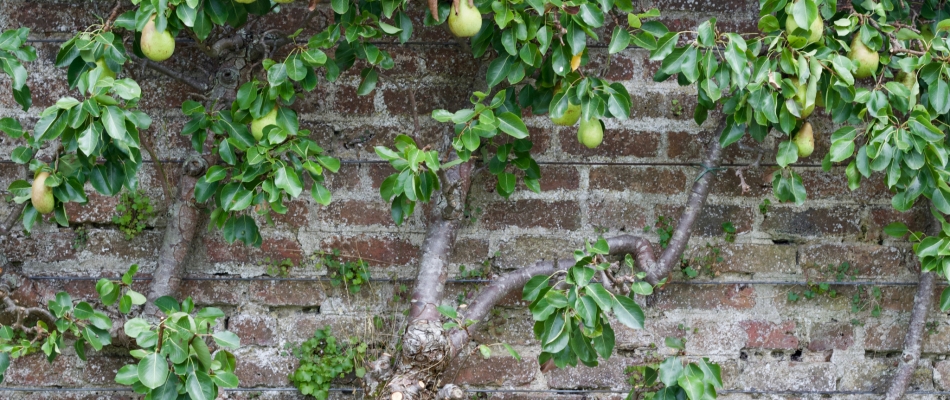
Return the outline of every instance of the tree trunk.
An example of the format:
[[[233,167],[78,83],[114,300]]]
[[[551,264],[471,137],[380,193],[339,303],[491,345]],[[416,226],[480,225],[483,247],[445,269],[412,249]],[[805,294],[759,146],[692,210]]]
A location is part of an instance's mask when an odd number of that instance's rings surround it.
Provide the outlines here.
[[[887,400],[902,399],[911,382],[920,360],[921,346],[926,319],[933,302],[935,273],[931,272],[921,272],[917,291],[915,295],[911,318],[904,343],[903,352],[898,369],[888,389],[886,396]]]
[[[193,202],[194,189],[198,178],[204,173],[207,165],[205,161],[199,157],[193,157],[185,162],[182,175],[179,182],[177,197],[168,212],[168,220],[163,240],[147,297],[148,301],[144,311],[145,315],[158,315],[159,311],[153,300],[164,296],[173,296],[177,294],[181,283],[184,266],[190,254],[199,219],[199,214]]]

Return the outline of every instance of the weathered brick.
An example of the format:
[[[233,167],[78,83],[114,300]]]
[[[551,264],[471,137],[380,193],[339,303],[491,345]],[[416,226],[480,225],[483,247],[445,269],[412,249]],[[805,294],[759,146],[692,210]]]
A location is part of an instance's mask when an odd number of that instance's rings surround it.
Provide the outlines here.
[[[299,198],[283,203],[288,209],[285,214],[271,213],[270,215],[275,224],[282,227],[300,228],[308,225],[309,220],[310,207],[320,207],[315,204],[312,205],[306,198]],[[326,212],[325,208],[319,212]]]
[[[734,244],[720,244],[721,255],[724,261],[713,266],[714,270],[718,272],[728,272],[774,274],[795,274],[801,272],[796,260],[796,246],[778,245]]]
[[[601,189],[617,191],[629,190],[631,192],[662,194],[670,195],[684,193],[686,189],[687,176],[682,169],[666,167],[603,166],[602,166],[590,169],[590,188],[594,190]]]
[[[358,96],[356,93],[356,87],[348,85],[339,85],[335,95],[335,101],[333,107],[336,112],[345,115],[370,115],[376,112],[375,101],[375,91],[366,96]]]
[[[489,244],[486,240],[470,238],[458,238],[453,249],[448,262],[455,264],[467,264],[472,267],[477,266],[488,258],[490,258],[489,252]]]
[[[296,367],[298,363],[295,358],[288,356],[280,356],[278,349],[263,349],[243,348],[235,351],[236,364],[235,373],[238,377],[242,387],[286,387],[290,385],[288,376]]]
[[[641,132],[623,128],[609,128],[605,130],[602,144],[596,148],[592,149],[585,146],[577,140],[577,127],[561,127],[559,131],[559,140],[563,151],[569,155],[587,157],[593,156],[612,157],[620,157],[629,156],[643,158],[656,157],[659,151],[660,135],[652,132]]]
[[[807,349],[814,352],[829,350],[845,350],[852,346],[854,342],[853,335],[853,326],[848,322],[840,322],[836,323],[822,323],[811,326],[810,340]]]
[[[768,217],[762,222],[761,229],[767,233],[780,237],[789,235],[796,236],[845,235],[856,235],[860,233],[860,214],[852,207],[839,206],[834,208],[775,208],[769,212]]]
[[[236,334],[240,337],[242,346],[252,345],[265,346],[274,346],[277,342],[276,321],[274,318],[262,315],[254,315],[240,314],[229,318],[228,323],[228,329]]]
[[[732,13],[751,10],[750,2],[743,0],[736,0],[709,2],[701,2],[689,0],[656,0],[653,5],[661,10],[668,11],[688,11],[711,12],[722,12],[726,11]]]
[[[343,255],[353,258],[362,258],[370,261],[380,267],[387,267],[393,265],[403,265],[412,263],[419,256],[419,248],[407,240],[393,237],[379,237],[367,235],[360,235],[352,237],[333,237],[323,242],[322,250],[339,249]]]
[[[99,385],[110,385],[115,383],[115,377],[119,369],[124,366],[130,364],[134,364],[138,361],[133,358],[125,356],[103,356],[97,355],[95,356],[89,356],[85,363],[80,362],[83,375],[83,381],[88,384]],[[87,344],[87,354],[93,354],[92,349]]]
[[[496,203],[488,207],[481,221],[484,228],[492,230],[505,229],[512,226],[524,228],[541,228],[552,229],[575,230],[580,227],[580,207],[576,201],[555,201],[549,202],[542,200],[530,199],[526,200],[509,201]]]
[[[503,268],[520,268],[528,265],[532,265],[536,262],[542,260],[550,260],[570,258],[574,243],[564,239],[548,237],[528,236],[521,236],[512,240],[506,241],[499,244],[499,254],[495,261]]]
[[[182,282],[180,291],[182,298],[191,297],[195,304],[204,306],[211,305],[231,305],[240,304],[244,299],[247,289],[248,283],[239,281],[197,280],[191,280],[187,279]]]
[[[768,321],[756,320],[742,321],[741,325],[747,333],[747,340],[746,347],[764,349],[777,349],[790,350],[799,348],[799,341],[795,334],[796,326],[796,322],[791,320],[776,323]]]
[[[253,281],[249,289],[250,299],[261,303],[265,305],[278,306],[299,306],[308,307],[319,306],[325,299],[326,295],[320,286],[314,282],[300,281]]]
[[[61,355],[52,363],[47,362],[45,354],[37,352],[29,355],[11,360],[10,365],[4,376],[4,383],[8,385],[31,386],[72,386],[80,383],[82,372],[77,370],[78,357],[70,355]]]
[[[454,358],[450,363],[445,372],[446,377],[455,377],[452,382],[459,385],[471,385],[480,386],[489,385],[496,386],[505,385],[522,386],[532,382],[539,369],[536,360],[526,357],[519,361],[514,358],[503,355],[493,354],[489,360],[484,358],[476,351],[474,353]],[[505,351],[500,348],[496,348],[495,351]]]
[[[246,246],[242,243],[238,242],[229,245],[221,236],[203,237],[204,250],[208,262],[217,263],[239,262],[243,263],[259,261],[266,259],[279,260],[289,259],[295,263],[299,263],[303,257],[303,253],[297,240],[292,238],[268,237],[264,236],[260,249]]]
[[[771,363],[752,363],[742,364],[740,370],[740,377],[737,386],[742,389],[770,390],[783,391],[787,390],[802,391],[808,391],[821,390],[830,391],[835,389],[835,364],[831,363],[769,362]]]
[[[755,290],[752,286],[744,285],[704,285],[672,284],[653,294],[656,298],[656,307],[661,310],[684,309],[702,309],[706,310],[723,309],[747,309],[753,307],[756,301]]]
[[[579,188],[580,175],[576,167],[572,166],[548,165],[540,165],[541,177],[539,182],[541,191],[544,192],[556,190],[573,190]],[[522,181],[519,179],[519,189],[525,188]]]
[[[645,226],[649,225],[651,213],[638,202],[621,201],[604,199],[599,200],[590,200],[588,203],[588,219],[591,225],[597,227],[608,228],[612,231],[618,231],[637,232]]]
[[[392,218],[389,204],[384,203],[380,198],[376,198],[372,201],[352,200],[343,200],[334,202],[319,213],[320,219],[325,222],[336,225],[347,225],[351,226],[372,225],[380,225],[388,227],[396,226]]]
[[[727,222],[732,224],[738,234],[751,231],[755,219],[754,210],[750,207],[730,205],[706,204],[703,208],[698,218],[692,227],[692,234],[697,236],[713,237],[726,235],[723,226]],[[674,227],[676,225],[684,207],[671,205],[658,205],[655,214],[672,218]]]
[[[549,387],[557,389],[584,389],[607,388],[621,388],[625,387],[626,375],[623,370],[628,366],[635,365],[642,362],[632,358],[615,356],[601,363],[598,367],[592,368],[581,365],[559,369],[555,368],[546,374]]]
[[[798,253],[800,264],[805,267],[823,268],[830,265],[838,266],[846,261],[851,267],[851,273],[857,276],[868,277],[892,277],[912,275],[904,263],[907,257],[905,250],[890,246],[855,244],[812,244],[799,247]]]

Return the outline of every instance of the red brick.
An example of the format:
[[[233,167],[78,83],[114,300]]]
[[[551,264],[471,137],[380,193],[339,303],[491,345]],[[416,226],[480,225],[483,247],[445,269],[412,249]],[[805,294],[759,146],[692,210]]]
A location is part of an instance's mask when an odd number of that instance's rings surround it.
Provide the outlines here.
[[[88,384],[99,385],[115,385],[115,377],[119,369],[124,366],[130,364],[136,364],[138,361],[131,357],[99,356],[88,356],[94,352],[90,345],[86,345],[87,362],[81,367],[84,382]]]
[[[926,203],[921,202],[910,210],[905,212],[900,212],[889,206],[885,206],[871,209],[868,227],[868,232],[867,236],[868,240],[885,239],[894,239],[883,233],[883,228],[892,223],[897,222],[904,223],[911,231],[924,232],[928,232],[937,225],[929,210],[925,207]]]
[[[276,349],[272,351],[239,351],[235,353],[236,363],[235,373],[239,379],[241,387],[286,387],[291,385],[288,378],[289,374],[297,367],[298,362],[295,358],[288,356],[279,356]]]
[[[473,105],[467,100],[471,93],[470,86],[467,79],[463,82],[453,82],[448,84],[436,83],[418,85],[414,95],[416,102],[415,114],[421,119],[431,115],[432,111],[438,109],[445,109],[451,112],[464,108],[469,108]],[[408,87],[415,86],[411,82],[404,86],[387,87],[383,92],[383,99],[390,114],[397,115],[412,115],[413,109],[409,97]],[[337,99],[339,102],[339,93]]]
[[[484,359],[476,349],[474,354],[463,355],[452,360],[445,372],[445,377],[454,377],[453,383],[460,385],[470,385],[479,386],[490,385],[495,386],[506,385],[521,386],[531,383],[534,379],[538,369],[537,361],[531,357],[525,357],[520,361],[508,356],[503,348],[496,346],[492,348],[493,354],[489,359]]]
[[[481,224],[487,229],[497,230],[512,226],[524,228],[532,228],[536,227],[550,229],[577,230],[580,226],[580,211],[579,204],[575,201],[557,201],[547,202],[543,200],[530,199],[524,200],[500,202],[488,206]]]
[[[469,238],[459,238],[453,247],[452,252],[449,258],[449,262],[455,264],[467,264],[471,267],[477,266],[490,257],[488,253],[489,249],[489,244],[488,240]]]
[[[589,200],[588,207],[589,221],[591,225],[597,227],[608,228],[612,231],[618,231],[637,232],[652,221],[649,220],[650,214],[639,202],[633,202],[601,199],[599,200]]]
[[[583,389],[606,388],[616,388],[620,382],[626,382],[626,375],[624,371],[627,366],[639,364],[641,361],[631,358],[615,356],[607,360],[601,360],[600,365],[594,368],[587,367],[580,364],[576,367],[568,367],[561,369],[556,368],[545,374],[547,378],[548,386],[555,389]]]
[[[904,250],[894,247],[888,246],[857,244],[815,244],[799,247],[799,260],[801,265],[819,268],[824,268],[830,265],[838,266],[845,262],[849,263],[855,275],[865,277],[883,277],[888,276],[893,277],[907,275],[909,271],[906,265],[907,255]]]
[[[632,192],[660,194],[680,194],[686,190],[687,176],[682,168],[656,167],[611,166],[601,166],[591,168],[589,177],[591,190],[599,189],[619,191],[628,190]]]
[[[4,381],[5,385],[22,386],[70,386],[79,384],[78,373],[64,373],[64,371],[74,371],[78,360],[75,356],[61,355],[52,363],[47,362],[45,354],[37,352],[29,355],[11,360],[9,368],[4,375]]]
[[[338,113],[344,115],[370,115],[375,113],[375,91],[366,96],[357,96],[356,91],[356,87],[347,85],[339,85],[337,89],[335,97],[334,110]]]
[[[707,204],[703,208],[701,214],[692,227],[692,234],[698,236],[714,237],[717,236],[724,236],[723,224],[727,222],[731,222],[736,229],[737,234],[751,231],[755,218],[755,212],[752,208],[748,207],[729,205]],[[656,214],[666,216],[672,218],[674,227],[675,226],[683,212],[684,207],[679,206],[657,205]]]
[[[800,207],[772,208],[765,220],[761,225],[762,230],[773,235],[816,236],[827,235],[856,235],[860,233],[860,222],[861,218],[859,210],[851,207],[840,206],[833,208],[806,208]]]
[[[772,193],[771,172],[763,168],[754,168],[743,171],[743,177],[745,184],[749,187],[747,191],[743,193],[740,178],[736,173],[735,167],[730,169],[718,172],[712,182],[712,187],[709,194],[716,196],[728,196],[760,199],[765,198],[769,198],[771,202],[775,203],[775,199],[770,197]],[[750,206],[759,204],[749,202]],[[755,211],[758,212],[758,207],[755,207]]]
[[[216,236],[212,237],[205,237],[202,241],[205,248],[205,253],[209,262],[216,263],[239,262],[244,263],[265,260],[265,259],[278,260],[290,259],[293,263],[299,263],[303,257],[303,253],[296,239],[289,238],[269,237],[265,236],[259,249],[247,246],[240,242],[229,245],[223,238]]]
[[[609,128],[605,130],[603,143],[596,148],[592,149],[585,146],[577,140],[577,127],[561,127],[559,131],[559,140],[563,151],[568,154],[576,156],[589,157],[593,156],[616,157],[629,156],[643,158],[658,157],[661,134],[652,132],[641,132],[623,128]]]
[[[300,198],[289,201],[285,201],[284,205],[288,208],[287,212],[283,214],[279,214],[275,212],[271,212],[270,216],[276,225],[283,227],[300,228],[308,225],[309,221],[310,207],[322,207],[315,204],[311,205],[310,201],[306,199],[310,197],[309,192],[305,191]]]
[[[320,287],[313,282],[301,281],[253,281],[250,286],[249,292],[251,300],[267,305],[274,306],[293,306],[312,307],[319,306],[327,296]]]
[[[97,193],[89,193],[88,197],[89,201],[84,205],[72,202],[66,203],[66,212],[71,223],[84,223],[111,224],[113,216],[119,215],[115,207],[119,202],[119,196],[108,197],[100,195]]]
[[[182,282],[180,290],[181,293],[180,298],[191,297],[194,303],[201,306],[218,305],[233,305],[240,304],[244,299],[248,286],[248,282],[234,281],[190,280],[186,279]]]
[[[324,210],[319,213],[321,220],[333,224],[349,226],[378,225],[393,227],[395,226],[392,216],[389,204],[383,202],[382,198],[375,198],[374,201],[348,200],[344,200],[333,202]]]
[[[567,190],[578,189],[580,178],[576,167],[571,166],[551,165],[541,165],[540,168],[541,173],[540,188],[542,192],[562,189]],[[523,188],[524,186],[521,180],[519,180],[519,188]]]
[[[708,310],[719,309],[749,309],[755,305],[756,297],[754,288],[746,285],[705,285],[671,284],[654,294],[657,298],[656,303],[657,308],[661,310],[684,309],[704,309]]]
[[[242,346],[254,345],[263,346],[272,346],[277,343],[276,332],[276,320],[270,317],[259,315],[238,314],[228,319],[228,329],[238,335],[241,341]]]
[[[77,253],[73,246],[75,234],[69,231],[58,231],[56,232],[35,232],[29,237],[8,235],[0,244],[0,248],[9,260],[22,262],[46,262],[72,259],[76,257]]]
[[[754,320],[752,321],[742,321],[741,325],[748,335],[746,347],[765,349],[779,349],[790,350],[799,348],[799,341],[795,334],[796,325],[795,321],[785,321],[781,323],[775,323],[767,321]]]
[[[413,263],[419,255],[419,248],[407,240],[398,238],[368,236],[367,234],[351,237],[335,237],[325,242],[324,250],[338,249],[346,256],[355,258],[360,257],[375,267],[388,267],[394,265],[404,265]]]
[[[808,345],[808,350],[814,352],[829,350],[845,350],[854,344],[853,333],[853,326],[847,322],[840,322],[838,323],[824,323],[813,325],[810,334],[811,339]]]
[[[360,171],[364,168],[371,168],[388,167],[392,170],[388,165],[374,164],[365,165],[357,164],[342,164],[337,174],[326,174],[327,178],[324,184],[334,195],[340,191],[349,191],[358,190],[361,185]],[[378,187],[378,185],[373,187]]]

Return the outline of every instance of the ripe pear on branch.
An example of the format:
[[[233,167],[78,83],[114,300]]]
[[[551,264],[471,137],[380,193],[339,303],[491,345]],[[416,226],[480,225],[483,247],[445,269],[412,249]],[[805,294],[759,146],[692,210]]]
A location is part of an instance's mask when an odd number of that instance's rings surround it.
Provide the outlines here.
[[[455,0],[449,14],[448,23],[450,31],[457,37],[471,37],[478,33],[481,28],[482,22],[482,17],[479,11],[474,5],[473,0],[469,0],[465,1]],[[433,9],[433,16],[438,19],[437,9]],[[430,7],[434,3],[430,2]]]
[[[814,131],[812,126],[809,122],[805,122],[795,136],[794,141],[798,148],[798,155],[803,158],[811,155],[814,150]]]
[[[175,39],[167,29],[160,32],[156,31],[155,21],[156,15],[153,15],[143,29],[141,35],[140,46],[143,54],[152,61],[161,62],[171,57],[175,49]]]
[[[797,78],[793,77],[789,79],[796,90],[794,97],[795,102],[800,106],[800,118],[804,119],[809,117],[814,110],[817,102],[817,95],[816,100],[808,104],[807,97],[807,84],[800,83]]]
[[[34,208],[41,214],[48,214],[53,211],[54,205],[54,199],[52,189],[44,184],[50,174],[44,171],[37,174],[32,184],[31,195],[31,202]]]
[[[259,141],[263,137],[264,129],[268,126],[272,125],[277,126],[276,120],[278,111],[276,106],[272,111],[258,119],[252,120],[251,125],[251,132],[254,138]]]
[[[870,50],[860,38],[860,33],[856,33],[851,43],[851,49],[848,54],[848,57],[857,67],[853,74],[855,78],[863,79],[873,76],[878,68],[880,60],[878,52]]]
[[[587,147],[592,149],[598,147],[603,141],[604,130],[602,122],[598,118],[593,118],[588,120],[582,120],[578,129],[578,140]]]
[[[797,38],[804,39],[805,43],[799,47],[803,47],[816,42],[817,42],[822,38],[824,27],[823,19],[819,16],[812,22],[808,29],[808,37],[799,36],[794,32],[801,27],[796,23],[793,14],[788,14],[786,21],[786,33],[789,38]]]

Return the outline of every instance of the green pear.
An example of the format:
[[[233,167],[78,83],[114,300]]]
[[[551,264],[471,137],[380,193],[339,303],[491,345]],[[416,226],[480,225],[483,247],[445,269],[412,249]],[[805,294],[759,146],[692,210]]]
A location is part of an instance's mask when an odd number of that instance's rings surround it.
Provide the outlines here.
[[[41,214],[47,214],[53,211],[54,205],[54,199],[52,191],[52,188],[46,186],[45,181],[49,176],[49,172],[40,172],[35,178],[32,185],[31,198],[32,206]]]
[[[909,91],[913,91],[913,88],[916,83],[917,79],[914,73],[909,74],[902,71],[895,75],[895,81],[896,81],[904,85]]]
[[[824,28],[823,21],[820,16],[812,22],[809,28],[809,36],[805,37],[806,41],[806,45],[814,43],[820,40],[822,36]],[[786,34],[791,37],[802,37],[795,34],[794,33],[799,27],[795,21],[793,16],[789,14],[786,20]]]
[[[796,102],[800,107],[800,111],[801,119],[805,119],[813,113],[817,100],[817,95],[816,98],[816,102],[814,102],[810,105],[806,107],[805,105],[807,101],[807,84],[803,84],[799,83],[798,79],[794,77],[790,78],[792,83],[796,88],[796,93],[794,98]]]
[[[459,5],[457,13],[454,6],[452,7],[448,18],[448,23],[450,31],[457,37],[471,37],[478,33],[481,28],[482,22],[482,16],[476,7],[470,7],[467,0],[459,0]]]
[[[589,148],[595,148],[601,144],[603,140],[604,129],[602,123],[599,119],[594,118],[590,120],[582,120],[578,129],[578,138],[580,142]]]
[[[245,4],[250,4],[255,2],[257,0],[234,0],[235,2]]]
[[[105,77],[109,77],[115,80],[116,76],[115,72],[110,69],[103,58],[99,58],[96,62],[97,67],[101,67],[103,70],[103,72],[100,78]]]
[[[291,3],[295,0],[274,0],[275,3]]]
[[[879,55],[876,51],[871,51],[862,41],[859,34],[855,34],[851,44],[851,49],[847,56],[852,62],[857,64],[857,68],[853,75],[857,78],[861,79],[873,76],[879,65]]]
[[[265,127],[272,125],[276,125],[277,107],[275,107],[272,111],[258,119],[252,120],[251,125],[251,132],[255,139],[259,141],[263,136]]]
[[[140,44],[142,52],[146,57],[153,61],[160,62],[165,60],[171,57],[175,49],[175,39],[167,29],[161,32],[157,32],[155,25],[155,15],[153,15],[142,30]]]
[[[575,125],[580,118],[581,114],[581,109],[580,105],[576,105],[569,102],[568,108],[560,118],[551,118],[551,120],[555,125],[564,126],[571,126]]]
[[[794,143],[797,144],[799,157],[808,157],[814,152],[814,133],[812,125],[808,122],[805,122],[794,138]]]

